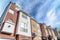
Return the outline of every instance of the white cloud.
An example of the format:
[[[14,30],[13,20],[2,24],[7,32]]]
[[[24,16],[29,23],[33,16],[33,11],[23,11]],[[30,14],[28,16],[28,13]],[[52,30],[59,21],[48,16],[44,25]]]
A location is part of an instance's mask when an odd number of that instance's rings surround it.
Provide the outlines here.
[[[48,25],[51,25],[53,27],[55,24],[55,22],[57,18],[55,12],[55,10],[53,9],[47,13],[46,17],[44,22]]]

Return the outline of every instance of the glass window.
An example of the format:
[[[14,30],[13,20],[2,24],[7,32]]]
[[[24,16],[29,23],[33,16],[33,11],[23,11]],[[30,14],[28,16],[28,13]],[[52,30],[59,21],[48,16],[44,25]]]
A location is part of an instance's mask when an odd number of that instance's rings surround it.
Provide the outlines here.
[[[7,22],[12,23],[14,23],[12,19],[8,19]]]
[[[27,16],[24,14],[22,14],[22,17],[26,19],[27,19]]]
[[[12,27],[10,26],[9,24],[8,28]]]
[[[24,23],[22,21],[21,26],[23,29],[24,27]]]
[[[28,24],[26,23],[24,23],[25,28],[27,29],[28,28]]]
[[[14,14],[14,10],[10,9],[9,10],[8,12],[12,14]]]
[[[32,24],[33,27],[36,25]]]
[[[28,32],[28,24],[23,22],[22,21],[20,31],[24,32]]]
[[[36,28],[37,27],[36,24],[31,24],[33,25],[31,26]]]

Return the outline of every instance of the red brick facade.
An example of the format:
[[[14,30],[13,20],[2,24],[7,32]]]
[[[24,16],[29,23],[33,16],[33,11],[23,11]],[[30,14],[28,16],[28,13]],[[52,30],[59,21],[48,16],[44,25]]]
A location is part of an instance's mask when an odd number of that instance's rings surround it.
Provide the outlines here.
[[[9,19],[12,19],[15,25],[14,30],[15,30],[16,26],[17,18],[18,12],[15,8],[15,6],[12,2],[9,7],[8,8],[8,9],[6,13],[6,17],[5,17],[3,25],[1,29],[2,30],[5,22]],[[0,36],[7,38],[14,38],[15,34],[15,31],[11,34],[3,33],[0,31]],[[12,16],[12,14],[8,12],[9,9],[13,9],[14,10],[14,14]]]

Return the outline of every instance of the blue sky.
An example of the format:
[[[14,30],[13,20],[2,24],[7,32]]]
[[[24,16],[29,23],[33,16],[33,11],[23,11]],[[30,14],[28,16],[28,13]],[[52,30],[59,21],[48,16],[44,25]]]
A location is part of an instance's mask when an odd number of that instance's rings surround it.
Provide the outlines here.
[[[60,17],[59,19],[60,15],[60,2],[59,4],[60,0],[0,0],[0,18],[4,10],[10,1],[20,3],[23,9],[28,13],[36,20],[38,21],[36,22],[43,23],[47,23],[45,24],[50,25],[54,28],[58,27],[56,28],[60,29]]]

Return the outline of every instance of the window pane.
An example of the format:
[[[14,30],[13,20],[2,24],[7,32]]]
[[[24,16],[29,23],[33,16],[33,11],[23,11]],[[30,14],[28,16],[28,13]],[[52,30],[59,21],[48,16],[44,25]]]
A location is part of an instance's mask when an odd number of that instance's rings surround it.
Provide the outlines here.
[[[12,19],[8,19],[7,22],[13,24],[14,23]]]
[[[25,32],[28,32],[28,29],[25,29]]]
[[[20,27],[20,31],[23,32],[28,32],[28,29],[27,29]]]
[[[10,9],[9,8],[9,13],[14,14],[14,10]]]
[[[20,27],[20,31],[23,32],[24,32],[24,28]]]
[[[28,24],[26,23],[24,23],[25,28],[27,29],[28,28]]]
[[[12,19],[8,19],[8,21],[13,23],[13,20]]]
[[[37,34],[37,32],[35,30],[31,33],[35,33],[36,36]]]
[[[28,32],[28,28],[27,23],[22,22],[21,24],[20,31],[23,32]]]
[[[26,19],[27,19],[27,16],[24,14],[22,14],[22,17]]]
[[[21,23],[21,27],[24,28],[24,23]]]
[[[21,10],[22,8],[17,2],[15,5],[17,10]]]

